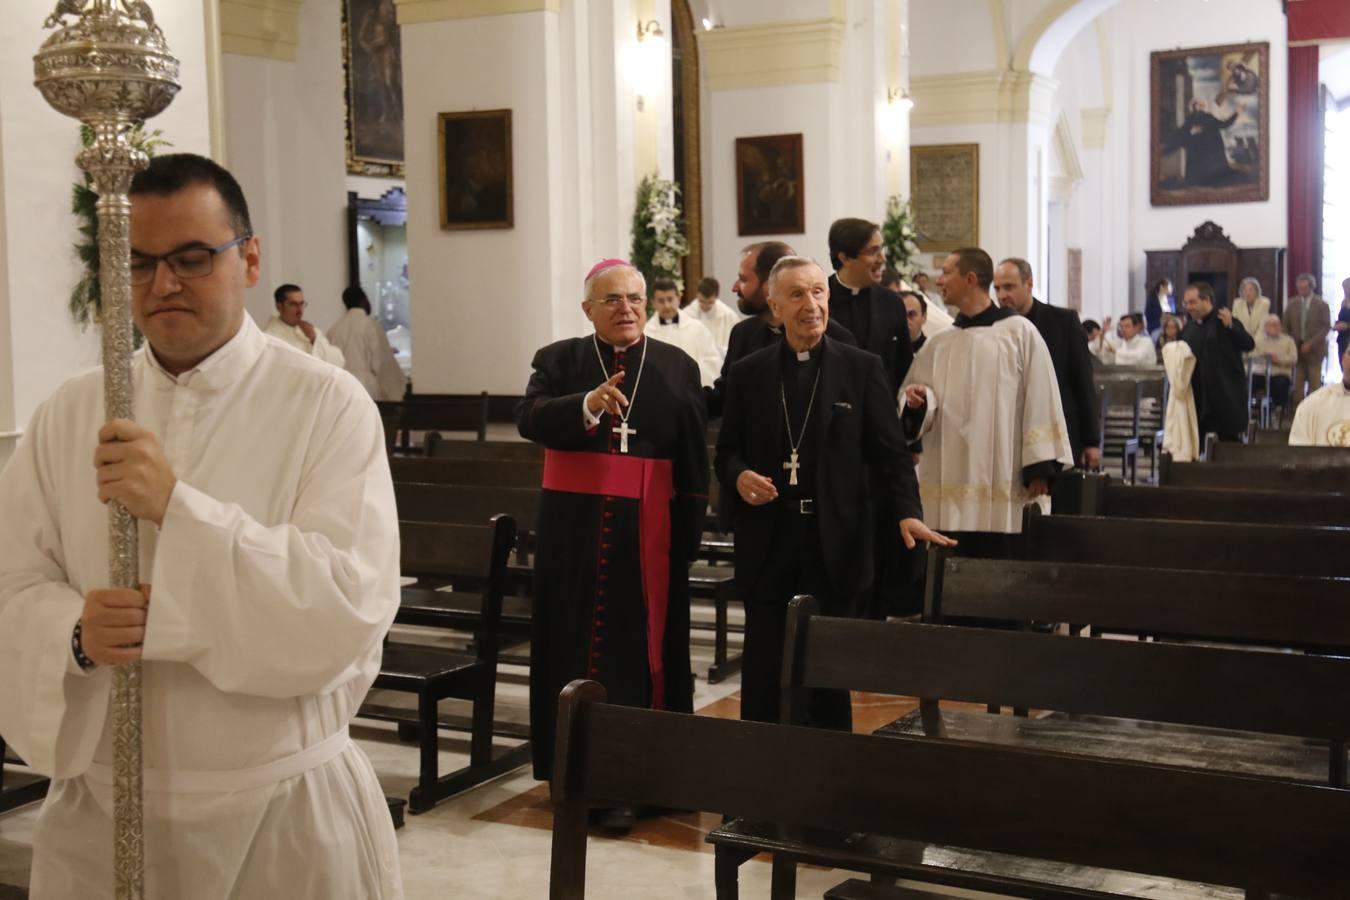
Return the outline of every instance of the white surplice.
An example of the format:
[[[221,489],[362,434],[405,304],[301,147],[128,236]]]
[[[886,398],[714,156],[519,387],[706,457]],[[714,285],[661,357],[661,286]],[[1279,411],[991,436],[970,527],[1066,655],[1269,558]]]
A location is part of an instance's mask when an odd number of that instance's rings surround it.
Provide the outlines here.
[[[711,309],[705,312],[696,299],[681,310],[681,317],[686,315],[700,322],[709,330],[720,353],[724,357],[728,348],[730,331],[743,318],[729,306],[719,299],[715,300]]]
[[[1289,438],[1289,445],[1345,447],[1350,449],[1350,392],[1342,382],[1324,386],[1308,396],[1297,407]]]
[[[1162,345],[1163,363],[1169,384],[1169,390],[1164,422],[1164,448],[1177,462],[1193,462],[1199,457],[1198,418],[1192,384],[1196,358],[1189,345],[1179,340]]]
[[[313,326],[315,330],[315,339],[312,343],[299,327],[288,325],[277,315],[273,315],[263,329],[264,333],[276,337],[294,348],[338,367],[343,367],[345,361],[342,351],[333,346],[317,326]]]
[[[363,309],[348,309],[327,333],[328,341],[342,353],[346,370],[354,375],[371,396],[376,400],[397,401],[404,397],[407,380],[398,362],[384,329],[378,321],[367,314]]]
[[[953,317],[949,314],[941,303],[928,303],[926,307],[926,317],[921,333],[925,336],[930,338],[952,327],[954,323]]]
[[[399,604],[399,547],[397,517],[380,415],[352,376],[265,336],[247,315],[237,336],[196,368],[174,379],[144,349],[134,357],[134,406],[139,423],[157,435],[178,480],[161,527],[140,523],[140,580],[152,586],[144,648],[144,795],[148,898],[287,898],[321,900],[385,900],[402,897],[397,848],[387,807],[370,763],[346,730],[380,668],[381,643]],[[112,672],[102,666],[84,674],[74,662],[70,639],[87,591],[108,585],[107,512],[97,499],[93,459],[103,415],[101,370],[66,381],[39,409],[0,479],[0,716],[0,734],[33,768],[54,778],[36,827],[32,875],[33,900],[112,897],[111,777],[112,743],[107,707]]]
[[[918,475],[926,523],[937,530],[1021,533],[1023,506],[1029,501],[1023,481],[1023,467],[1055,460],[1067,468],[1073,461],[1052,359],[1042,338],[1029,320],[1014,314],[987,326],[953,327],[926,340],[905,381],[928,387],[928,407],[920,431],[926,434]]]
[[[656,314],[650,318],[645,328],[645,334],[654,339],[679,347],[698,364],[702,387],[712,387],[720,372],[723,354],[719,351],[710,332],[702,323],[682,313],[672,322],[666,325]]]

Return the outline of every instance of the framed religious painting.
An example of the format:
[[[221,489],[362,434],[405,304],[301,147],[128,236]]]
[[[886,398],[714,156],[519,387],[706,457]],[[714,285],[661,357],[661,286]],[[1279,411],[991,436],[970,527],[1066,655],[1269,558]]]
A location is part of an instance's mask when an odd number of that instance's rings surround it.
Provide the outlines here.
[[[1269,200],[1269,44],[1264,42],[1155,52],[1151,54],[1151,201],[1153,206],[1194,205],[1262,201]]]
[[[910,150],[911,204],[918,233],[919,251],[944,253],[962,247],[979,245],[979,144],[913,145]],[[942,257],[937,257],[936,267],[941,268]]]
[[[438,149],[441,228],[447,230],[509,229],[513,227],[512,112],[508,109],[438,114]]]
[[[803,135],[797,134],[737,138],[735,144],[735,162],[738,220],[738,235],[745,236],[805,234],[804,195]]]
[[[404,162],[404,119],[400,30],[396,17],[394,0],[342,0],[342,26],[346,105],[346,161],[349,174],[402,177]]]

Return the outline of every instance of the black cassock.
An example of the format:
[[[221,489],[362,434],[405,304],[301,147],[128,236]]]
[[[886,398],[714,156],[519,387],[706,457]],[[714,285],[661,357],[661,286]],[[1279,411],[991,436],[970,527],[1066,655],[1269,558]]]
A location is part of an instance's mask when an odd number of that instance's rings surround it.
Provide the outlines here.
[[[1246,434],[1249,416],[1244,354],[1254,349],[1254,341],[1235,318],[1229,326],[1223,326],[1216,309],[1202,320],[1192,320],[1187,323],[1180,336],[1192,349],[1196,362],[1191,382],[1197,411],[1199,435],[1202,441],[1208,433],[1215,433],[1224,441],[1239,441]]]
[[[531,727],[535,778],[551,779],[558,694],[570,680],[586,677],[603,683],[611,703],[692,712],[692,680],[689,647],[688,567],[697,552],[707,503],[708,463],[705,413],[697,364],[681,348],[644,338],[623,352],[588,336],[560,341],[537,351],[526,394],[515,414],[520,435],[547,448],[535,559],[530,685]],[[659,653],[649,653],[649,609],[653,585],[643,586],[642,525],[646,523],[649,560],[654,530],[650,503],[645,518],[640,500],[608,493],[597,485],[637,466],[660,474],[667,466],[674,497],[669,501],[668,582],[665,621]],[[619,388],[630,398],[628,454],[621,453],[620,420],[606,414],[588,431],[583,420],[584,396],[618,371],[627,373]],[[648,577],[660,568],[648,564]]]

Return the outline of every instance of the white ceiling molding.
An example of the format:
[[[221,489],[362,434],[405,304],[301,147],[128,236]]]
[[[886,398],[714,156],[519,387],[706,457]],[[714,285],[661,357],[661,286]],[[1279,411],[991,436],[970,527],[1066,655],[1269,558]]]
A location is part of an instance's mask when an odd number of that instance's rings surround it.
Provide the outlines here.
[[[1028,72],[995,71],[979,73],[970,73],[914,79],[911,83],[911,94],[916,104],[910,116],[912,128],[998,122],[1023,122],[1050,126],[1053,100],[1058,83],[1052,78]]]
[[[221,49],[224,53],[286,61],[295,61],[299,37],[298,16],[303,0],[220,0],[220,14],[219,18]]]
[[[839,81],[844,26],[842,20],[832,18],[751,27],[721,28],[697,33],[705,81],[709,89],[715,91],[810,83]]]

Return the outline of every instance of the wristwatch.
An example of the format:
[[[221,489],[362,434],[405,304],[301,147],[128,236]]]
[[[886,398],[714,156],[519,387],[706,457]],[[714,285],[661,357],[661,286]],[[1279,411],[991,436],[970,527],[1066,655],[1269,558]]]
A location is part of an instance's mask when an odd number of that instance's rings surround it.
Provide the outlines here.
[[[71,647],[74,658],[80,669],[87,672],[95,668],[97,664],[84,653],[82,645],[82,623],[77,621],[72,632],[71,643]]]

